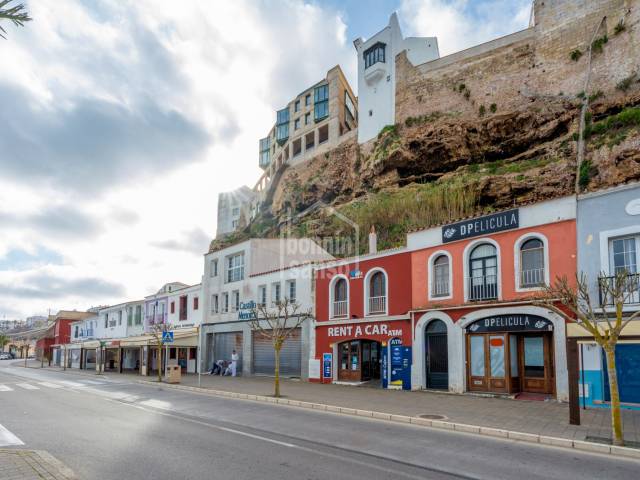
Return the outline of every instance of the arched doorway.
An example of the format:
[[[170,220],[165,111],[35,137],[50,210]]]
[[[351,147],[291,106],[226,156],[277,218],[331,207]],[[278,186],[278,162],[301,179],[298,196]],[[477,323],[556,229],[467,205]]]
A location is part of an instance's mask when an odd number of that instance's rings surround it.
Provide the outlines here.
[[[425,330],[426,382],[426,387],[434,389],[448,389],[448,356],[447,325],[441,320],[433,320],[427,326]]]

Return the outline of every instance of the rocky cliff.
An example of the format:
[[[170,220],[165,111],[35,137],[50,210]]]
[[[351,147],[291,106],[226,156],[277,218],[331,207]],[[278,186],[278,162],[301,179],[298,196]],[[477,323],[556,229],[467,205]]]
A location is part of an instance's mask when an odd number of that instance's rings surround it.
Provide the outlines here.
[[[381,248],[402,245],[407,231],[499,208],[524,204],[640,180],[640,45],[638,5],[628,9],[629,2],[619,0],[602,0],[603,10],[591,9],[588,16],[568,20],[561,27],[544,23],[513,36],[512,44],[501,38],[494,48],[484,47],[461,58],[443,59],[414,68],[401,53],[397,61],[396,124],[384,128],[376,139],[362,146],[352,140],[303,164],[284,169],[269,204],[264,206],[256,221],[230,241],[248,236],[275,235],[291,217],[297,234],[323,237],[333,235],[344,227],[328,205],[358,224],[364,233],[375,224]],[[576,164],[582,102],[589,104],[585,120],[586,155],[580,168]],[[580,91],[587,71],[592,72],[588,92]],[[591,62],[586,58],[591,47]]]

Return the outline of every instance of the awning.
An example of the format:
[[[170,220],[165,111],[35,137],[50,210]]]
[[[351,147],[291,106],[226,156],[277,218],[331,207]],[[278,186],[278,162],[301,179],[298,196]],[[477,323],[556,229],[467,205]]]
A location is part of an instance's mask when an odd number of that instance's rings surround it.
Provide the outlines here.
[[[166,344],[165,345],[181,347],[190,346],[194,347],[198,346],[198,329],[196,328],[179,329],[173,330],[174,336],[174,343]],[[147,346],[146,345],[156,346],[156,339],[154,335],[148,334],[145,335],[120,339],[120,346],[123,347]]]
[[[567,337],[572,338],[579,337],[591,337],[590,333],[582,327],[575,323],[567,323]],[[622,332],[621,339],[628,336],[640,336],[640,320],[634,320],[627,325]],[[600,328],[603,330],[608,327],[607,322],[600,322]],[[612,325],[615,320],[611,319]]]

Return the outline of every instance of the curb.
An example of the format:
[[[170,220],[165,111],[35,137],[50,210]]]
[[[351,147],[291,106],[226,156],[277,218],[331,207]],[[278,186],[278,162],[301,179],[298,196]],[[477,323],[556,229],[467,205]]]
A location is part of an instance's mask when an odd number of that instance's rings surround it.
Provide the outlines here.
[[[364,410],[296,400],[291,400],[267,396],[208,389],[206,388],[162,383],[160,386],[173,389],[194,392],[207,395],[246,400],[324,411],[344,415],[370,418],[392,422],[466,433],[538,444],[579,450],[584,452],[606,454],[640,460],[640,449],[615,446],[590,442],[501,429],[439,420],[433,420],[416,417]],[[134,380],[138,383],[158,386],[158,383],[144,380]]]

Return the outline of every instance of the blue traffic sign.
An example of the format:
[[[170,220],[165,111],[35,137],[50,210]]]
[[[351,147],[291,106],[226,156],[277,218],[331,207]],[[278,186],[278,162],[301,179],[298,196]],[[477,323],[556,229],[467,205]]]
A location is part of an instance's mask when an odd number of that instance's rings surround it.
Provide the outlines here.
[[[172,331],[164,331],[162,337],[162,342],[165,343],[173,343],[174,339],[174,332]]]

